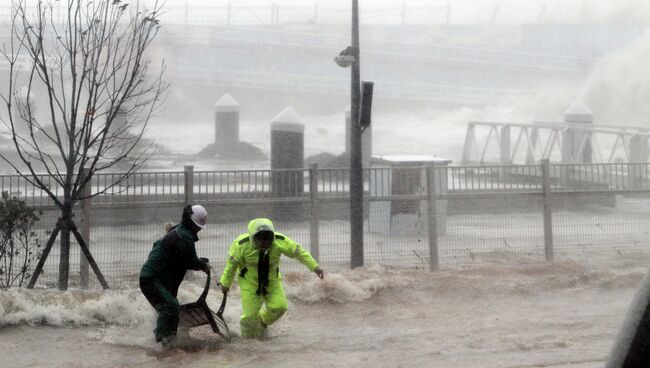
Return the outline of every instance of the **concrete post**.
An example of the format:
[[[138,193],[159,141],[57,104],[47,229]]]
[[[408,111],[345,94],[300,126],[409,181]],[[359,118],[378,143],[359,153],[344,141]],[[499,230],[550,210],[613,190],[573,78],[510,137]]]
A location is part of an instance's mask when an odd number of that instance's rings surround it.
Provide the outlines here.
[[[184,165],[184,202],[185,206],[192,204],[193,200],[193,165]]]
[[[239,104],[228,94],[224,94],[214,106],[215,112],[215,143],[218,145],[226,145],[239,142],[239,113],[240,109]]]
[[[320,215],[319,217],[320,210],[318,194],[318,163],[311,163],[309,170],[309,187],[311,204],[310,209],[311,209],[310,218],[310,251],[313,257],[318,261],[320,257],[319,246],[319,225]]]
[[[90,197],[82,200],[80,204],[81,212],[81,216],[78,227],[81,235],[88,247],[90,247],[91,210],[92,201]],[[80,288],[88,288],[89,284],[89,263],[84,253],[80,251]],[[83,187],[82,196],[87,197],[91,195],[91,184],[90,181]],[[85,168],[81,168],[80,174],[84,177],[88,175],[88,170]]]
[[[271,124],[271,170],[284,169],[304,169],[304,127],[295,111],[290,107],[288,107],[274,118]],[[275,196],[284,197],[294,196],[303,192],[303,173],[297,174],[297,171],[279,171],[272,174],[272,190]]]
[[[362,140],[362,163],[364,167],[368,167],[370,164],[370,160],[372,153],[372,124],[363,131],[361,138]],[[350,158],[350,142],[351,116],[350,107],[348,107],[345,112],[345,121],[346,131],[345,138],[346,146],[345,151],[346,157]]]
[[[549,262],[553,261],[554,257],[553,233],[552,218],[551,196],[550,185],[550,168],[549,159],[546,158],[541,160],[542,166],[543,192],[543,211],[544,233],[545,256],[545,260]]]
[[[577,162],[588,163],[592,163],[592,148],[589,139],[580,153],[581,142],[587,137],[582,129],[579,128],[588,124],[593,124],[593,114],[590,109],[579,101],[571,106],[564,114],[564,121],[569,128],[564,132],[562,142],[562,163],[573,163]]]
[[[630,184],[633,189],[644,189],[648,186],[643,184],[647,181],[647,172],[648,166],[647,161],[649,152],[648,151],[648,145],[649,141],[647,131],[643,130],[641,134],[636,134],[630,138],[629,145],[629,158],[630,164],[628,172],[630,180]]]

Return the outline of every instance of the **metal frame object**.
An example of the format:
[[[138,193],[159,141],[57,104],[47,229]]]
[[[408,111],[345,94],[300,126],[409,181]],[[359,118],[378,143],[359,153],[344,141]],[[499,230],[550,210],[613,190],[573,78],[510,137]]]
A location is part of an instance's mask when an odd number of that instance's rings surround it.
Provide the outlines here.
[[[229,339],[229,329],[223,317],[223,314],[227,300],[227,294],[224,294],[220,309],[215,313],[211,310],[207,304],[206,299],[209,291],[211,278],[210,273],[208,273],[206,283],[203,291],[196,302],[184,304],[180,306],[179,324],[181,324],[190,328],[196,327],[209,324],[214,332],[225,339]]]

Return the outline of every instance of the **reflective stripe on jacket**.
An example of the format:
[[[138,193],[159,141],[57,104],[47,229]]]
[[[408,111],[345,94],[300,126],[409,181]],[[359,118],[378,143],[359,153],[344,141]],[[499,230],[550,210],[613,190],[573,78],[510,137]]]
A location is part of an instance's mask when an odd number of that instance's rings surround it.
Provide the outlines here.
[[[221,284],[227,287],[231,287],[235,276],[239,270],[240,277],[244,277],[252,282],[257,283],[257,275],[259,255],[259,251],[255,245],[254,236],[257,231],[269,230],[273,231],[273,225],[271,221],[267,219],[262,218],[252,220],[248,226],[248,233],[242,234],[235,239],[230,248],[227,263],[220,280]],[[275,236],[274,240],[269,251],[269,261],[270,265],[269,280],[274,280],[281,279],[280,266],[280,256],[283,255],[297,260],[311,271],[315,270],[318,266],[318,264],[307,250],[284,234],[274,232]]]

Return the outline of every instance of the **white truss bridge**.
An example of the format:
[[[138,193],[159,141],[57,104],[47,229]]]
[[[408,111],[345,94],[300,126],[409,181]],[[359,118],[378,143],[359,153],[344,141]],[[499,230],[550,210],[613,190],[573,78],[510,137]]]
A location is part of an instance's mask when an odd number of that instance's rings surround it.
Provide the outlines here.
[[[648,128],[627,126],[599,125],[589,123],[537,122],[530,124],[487,122],[468,122],[461,164],[466,165],[476,164],[480,165],[499,164],[506,165],[539,163],[541,159],[548,159],[552,162],[568,164],[595,163],[647,162],[649,151],[648,146],[650,133]]]

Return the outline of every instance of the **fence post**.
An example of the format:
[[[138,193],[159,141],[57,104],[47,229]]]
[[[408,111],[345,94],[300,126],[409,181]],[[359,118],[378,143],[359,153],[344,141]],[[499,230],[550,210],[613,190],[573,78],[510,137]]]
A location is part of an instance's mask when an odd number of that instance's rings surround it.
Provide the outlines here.
[[[542,167],[543,191],[543,210],[544,232],[545,259],[548,263],[554,260],[553,240],[552,211],[551,204],[550,179],[550,171],[549,158],[541,159]]]
[[[430,271],[437,271],[439,268],[438,245],[438,236],[436,193],[435,172],[435,167],[433,163],[426,167],[427,177],[427,193],[428,207],[427,205],[428,227],[429,253],[429,261]]]
[[[193,165],[185,165],[184,168],[184,205],[186,206],[192,203],[193,199]]]
[[[310,163],[309,174],[309,187],[311,203],[310,224],[310,250],[313,257],[318,261],[319,259],[319,213],[320,209],[318,195],[318,163]]]
[[[91,209],[92,201],[90,197],[82,200],[80,205],[81,211],[81,217],[79,223],[79,231],[87,246],[90,247],[90,236],[91,214]],[[89,264],[84,252],[80,252],[80,288],[88,288],[89,278]],[[91,182],[89,181],[84,187],[82,193],[83,198],[91,195]],[[83,168],[79,171],[82,178],[88,175],[88,168]]]

